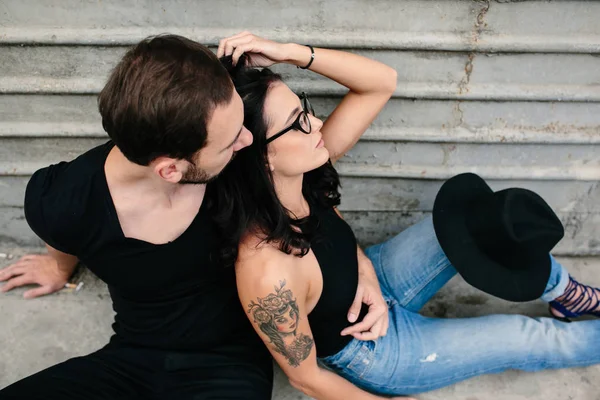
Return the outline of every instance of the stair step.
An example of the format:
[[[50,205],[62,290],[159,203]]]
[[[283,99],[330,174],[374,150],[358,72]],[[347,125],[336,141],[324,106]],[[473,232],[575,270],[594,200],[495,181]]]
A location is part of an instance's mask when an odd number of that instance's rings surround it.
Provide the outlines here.
[[[382,0],[375,3],[367,0],[333,1],[307,0],[303,2],[256,0],[250,3],[228,2],[215,3],[209,0],[180,2],[168,0],[159,3],[148,1],[141,2],[112,0],[82,3],[71,0],[61,0],[50,3],[36,2],[35,10],[18,0],[3,0],[4,19],[0,14],[0,22],[3,28],[0,43],[17,44],[72,44],[99,45],[132,44],[147,36],[169,31],[191,37],[204,43],[217,44],[219,39],[239,32],[244,27],[259,35],[276,40],[309,43],[317,46],[350,48],[417,49],[461,51],[532,52],[554,52],[587,53],[600,51],[600,29],[596,23],[600,5],[594,2],[582,1],[529,1],[525,2],[503,1],[492,2],[448,1]],[[77,14],[71,11],[77,6]]]
[[[396,98],[490,100],[565,101],[600,101],[600,59],[591,54],[550,54],[546,53],[526,54],[521,53],[481,54],[454,52],[442,52],[361,50],[355,52],[381,61],[395,68],[398,73],[398,86],[394,94]],[[0,84],[0,93],[9,94],[34,93],[59,94],[63,93],[90,94],[99,93],[112,69],[125,52],[125,47],[61,46],[10,46],[0,46],[0,58],[4,76]],[[316,95],[339,96],[347,91],[342,86],[323,77],[310,73],[299,75],[295,67],[290,65],[275,65],[273,69],[282,74],[292,89]]]

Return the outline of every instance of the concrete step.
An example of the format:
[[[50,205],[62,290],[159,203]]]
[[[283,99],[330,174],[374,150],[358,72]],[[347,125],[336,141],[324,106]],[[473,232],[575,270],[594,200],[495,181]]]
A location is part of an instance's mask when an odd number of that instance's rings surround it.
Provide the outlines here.
[[[596,181],[600,180],[600,144],[577,145],[573,144],[550,145],[546,144],[522,144],[516,145],[497,143],[490,145],[478,143],[460,143],[452,144],[405,142],[369,141],[361,141],[354,146],[340,162],[338,169],[345,176],[380,176],[400,178],[448,179],[459,171],[478,170],[483,177],[489,179],[526,179],[530,177],[547,180],[575,180]],[[106,142],[106,138],[91,139],[69,138],[40,138],[33,140],[18,138],[5,138],[0,140],[0,175],[29,175],[39,168],[60,160],[70,160],[91,148]],[[500,153],[503,157],[496,157]]]
[[[0,320],[4,329],[0,329],[0,388],[42,369],[72,357],[89,353],[102,346],[110,336],[113,313],[106,287],[88,271],[84,271],[76,280],[85,282],[83,288],[79,293],[63,291],[57,294],[34,300],[24,300],[21,296],[23,290],[16,290],[0,297]],[[528,373],[512,371],[497,375],[478,377],[451,387],[418,396],[422,400],[481,400],[494,398],[506,400],[540,399],[551,400],[595,400],[600,392],[600,366],[586,368]],[[546,305],[541,302],[518,304],[509,303],[486,295],[468,286],[459,278],[455,278],[424,307],[424,314],[442,318],[450,318],[478,316],[494,313],[523,314],[533,316],[547,316]],[[586,283],[600,286],[600,257],[583,257],[559,259],[575,276]],[[291,388],[280,370],[276,368],[276,385],[273,398],[277,400],[308,399],[300,393]],[[2,247],[0,251],[0,268],[4,267],[31,249]]]
[[[549,101],[600,101],[600,59],[591,54],[549,54],[545,53],[513,54],[484,54],[453,52],[362,50],[353,50],[359,54],[379,60],[396,69],[398,73],[398,84],[394,98],[441,99]],[[0,84],[0,94],[35,93],[60,94],[64,93],[93,94],[101,90],[111,69],[116,65],[127,48],[121,47],[66,46],[30,46],[9,45],[0,47],[0,58],[4,76]],[[316,95],[338,96],[346,92],[344,87],[315,74],[299,74],[293,65],[276,65],[273,69],[283,75],[292,89]]]
[[[353,229],[358,241],[365,246],[381,242],[430,215],[431,211],[374,211],[346,210],[345,207],[340,207],[345,219]],[[600,214],[585,212],[558,212],[557,214],[565,228],[565,236],[554,250],[558,255],[581,256],[600,255]],[[0,246],[37,246],[42,245],[41,241],[30,229],[25,220],[22,207],[0,207]],[[368,193],[362,193],[361,196],[368,196]]]
[[[209,0],[190,1],[164,0],[158,3],[148,0],[124,1],[81,2],[76,0],[58,0],[51,2],[35,2],[35,7],[18,0],[3,0],[0,21],[3,30],[0,43],[19,44],[75,44],[98,45],[132,44],[149,35],[170,31],[194,38],[202,42],[215,44],[222,38],[246,28],[266,37],[330,47],[448,50],[452,51],[543,52],[600,52],[600,28],[596,22],[600,4],[586,1],[456,1],[436,0],[424,2],[416,0],[382,0],[374,3],[367,0],[333,1],[307,0],[303,2],[258,0],[247,3],[234,1],[216,3]]]
[[[418,180],[403,178],[367,178],[351,176],[342,176],[342,200],[341,209],[345,211],[372,211],[427,212],[432,211],[434,199],[442,184],[441,180],[426,179]],[[577,181],[517,180],[489,180],[492,189],[496,191],[512,187],[520,187],[533,190],[545,199],[556,212],[563,213],[600,213],[600,182],[590,181]],[[29,176],[5,176],[0,178],[0,207],[22,208],[26,186],[30,178]]]
[[[417,100],[391,99],[363,137],[363,141],[397,141],[408,142],[514,144],[528,143],[567,144],[600,144],[600,103],[566,102],[508,102]],[[78,137],[83,138],[106,137],[97,108],[97,98],[93,95],[71,95],[50,96],[42,95],[14,95],[0,96],[0,138]],[[319,117],[326,118],[338,103],[340,99],[315,96],[311,101]]]

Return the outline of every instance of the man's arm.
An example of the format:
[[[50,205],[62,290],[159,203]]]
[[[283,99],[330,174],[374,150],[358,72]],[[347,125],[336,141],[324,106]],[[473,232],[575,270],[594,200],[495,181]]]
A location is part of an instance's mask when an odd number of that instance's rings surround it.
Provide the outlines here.
[[[23,257],[15,263],[1,270],[0,271],[0,282],[6,282],[0,289],[4,293],[14,288],[32,284],[40,286],[29,290],[24,293],[24,298],[33,298],[52,293],[62,289],[73,273],[78,263],[78,258],[55,249],[46,244],[48,254],[34,255],[27,255]]]
[[[359,268],[359,274],[371,278],[377,279],[377,277],[372,263],[361,248],[357,245],[357,253]]]
[[[6,282],[0,289],[3,293],[15,288],[30,285],[40,285],[23,293],[25,298],[33,298],[52,293],[62,289],[73,273],[78,263],[76,243],[81,240],[81,235],[78,230],[72,228],[81,225],[80,213],[75,210],[71,201],[73,194],[79,191],[69,186],[64,187],[64,182],[72,179],[59,179],[68,167],[69,163],[62,162],[39,170],[34,173],[29,181],[25,192],[24,207],[24,212],[26,220],[33,232],[46,243],[47,254],[27,255],[16,262],[0,271],[0,282]]]

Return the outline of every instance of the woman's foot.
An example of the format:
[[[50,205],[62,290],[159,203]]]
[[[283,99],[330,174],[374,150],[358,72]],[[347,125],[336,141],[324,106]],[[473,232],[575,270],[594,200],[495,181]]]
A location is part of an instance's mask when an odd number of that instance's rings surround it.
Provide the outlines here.
[[[550,312],[555,318],[563,321],[570,322],[570,318],[576,318],[588,314],[600,317],[600,289],[581,284],[571,277],[569,277],[569,283],[563,295],[550,302]]]

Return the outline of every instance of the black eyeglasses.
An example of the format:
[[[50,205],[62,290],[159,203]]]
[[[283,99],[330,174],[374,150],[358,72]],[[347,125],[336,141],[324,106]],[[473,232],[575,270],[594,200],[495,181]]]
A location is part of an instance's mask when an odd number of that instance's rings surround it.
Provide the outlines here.
[[[313,116],[315,115],[314,110],[308,99],[308,98],[305,92],[302,92],[300,97],[303,109],[293,123],[288,127],[267,139],[266,144],[267,144],[278,138],[291,130],[297,130],[302,132],[306,134],[310,134],[312,129],[310,121],[309,115]]]

